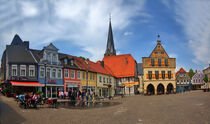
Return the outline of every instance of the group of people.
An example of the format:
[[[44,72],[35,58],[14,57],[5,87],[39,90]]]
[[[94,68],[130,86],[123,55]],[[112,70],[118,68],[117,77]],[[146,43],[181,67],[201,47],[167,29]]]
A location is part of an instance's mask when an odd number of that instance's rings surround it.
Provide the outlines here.
[[[65,92],[60,90],[58,93],[59,98],[64,99],[70,99],[72,101],[77,100],[86,101],[84,100],[88,101],[92,101],[95,100],[95,94],[92,90],[90,91],[86,91],[86,92],[83,90],[76,90],[70,89],[72,90],[69,90]]]
[[[36,103],[40,97],[40,95],[36,93],[23,93],[19,95],[18,98],[20,101],[31,102],[29,101],[34,100]]]

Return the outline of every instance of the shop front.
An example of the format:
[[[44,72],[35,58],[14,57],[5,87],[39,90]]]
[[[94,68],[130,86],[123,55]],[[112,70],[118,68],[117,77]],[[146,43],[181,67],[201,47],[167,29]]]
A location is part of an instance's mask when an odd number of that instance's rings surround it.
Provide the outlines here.
[[[45,79],[39,79],[39,82],[45,86],[41,88],[40,86],[40,89],[38,89],[42,91],[44,96],[46,95],[46,98],[58,98],[58,95],[59,91],[63,91],[64,90],[64,86],[61,79],[52,79],[54,80],[50,79],[46,79],[46,81],[45,83]]]
[[[44,85],[37,82],[25,82],[13,81],[9,81],[9,83],[7,83],[7,90],[9,90],[11,94],[16,94],[20,95],[19,94],[27,93],[31,92],[29,93],[36,93],[38,91],[39,87],[43,87]]]
[[[65,81],[65,91],[69,91],[74,90],[79,91],[80,90],[81,82],[82,81]]]
[[[45,93],[48,99],[49,98],[58,98],[58,94],[60,90],[63,90],[63,85],[50,84],[46,84],[46,85],[47,86],[42,88],[43,93]]]
[[[124,88],[125,92],[125,95],[129,95],[134,94],[138,91],[138,88],[135,87],[138,87],[138,82],[126,82],[124,83],[125,89]]]
[[[96,86],[82,86],[82,90],[89,92],[91,92],[91,91],[96,93]]]

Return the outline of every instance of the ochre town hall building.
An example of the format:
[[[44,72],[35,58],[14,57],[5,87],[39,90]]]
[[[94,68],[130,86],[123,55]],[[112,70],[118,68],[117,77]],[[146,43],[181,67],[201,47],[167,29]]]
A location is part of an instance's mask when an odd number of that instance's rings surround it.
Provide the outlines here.
[[[142,58],[143,64],[144,79],[143,84],[144,94],[155,94],[155,95],[159,94],[163,94],[176,92],[175,72],[176,66],[176,59],[174,58],[170,58],[166,52],[161,44],[161,42],[159,39],[156,46],[152,52],[149,57],[144,57]]]

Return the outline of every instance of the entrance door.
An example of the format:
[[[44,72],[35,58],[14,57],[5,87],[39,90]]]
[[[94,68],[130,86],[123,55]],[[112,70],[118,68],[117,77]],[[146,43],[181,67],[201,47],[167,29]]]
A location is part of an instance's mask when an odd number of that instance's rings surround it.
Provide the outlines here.
[[[147,87],[147,95],[154,95],[154,86],[151,84],[150,83]]]
[[[159,95],[164,94],[164,88],[163,84],[159,84],[157,87],[157,94]]]
[[[172,94],[174,89],[172,84],[170,82],[167,87],[167,93],[171,94],[171,92]],[[183,87],[181,87],[182,93],[183,91]]]

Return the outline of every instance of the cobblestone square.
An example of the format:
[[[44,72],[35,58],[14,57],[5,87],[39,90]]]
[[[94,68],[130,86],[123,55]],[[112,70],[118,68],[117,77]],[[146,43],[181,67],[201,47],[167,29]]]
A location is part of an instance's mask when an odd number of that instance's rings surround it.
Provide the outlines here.
[[[113,106],[101,108],[85,109],[74,109],[60,108],[56,109],[50,108],[28,109],[21,109],[16,101],[12,98],[8,98],[4,96],[0,95],[0,124],[41,124],[45,123],[56,124],[151,124],[155,123],[160,124],[171,124],[175,123],[196,124],[206,124],[210,123],[210,117],[209,119],[210,111],[210,92],[192,91],[181,94],[177,94],[152,96],[143,96],[139,95],[133,96],[127,96],[124,98],[116,98],[112,101],[121,102],[121,104]]]

